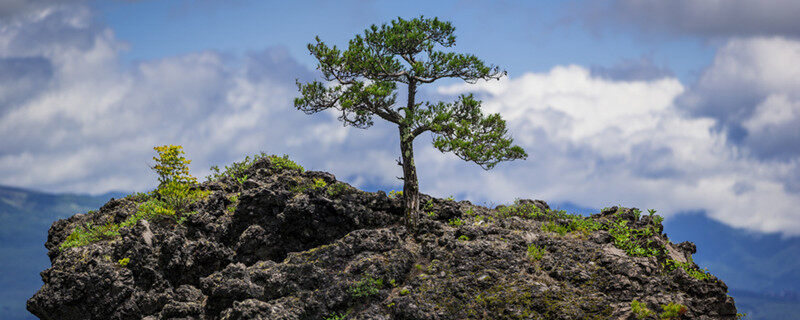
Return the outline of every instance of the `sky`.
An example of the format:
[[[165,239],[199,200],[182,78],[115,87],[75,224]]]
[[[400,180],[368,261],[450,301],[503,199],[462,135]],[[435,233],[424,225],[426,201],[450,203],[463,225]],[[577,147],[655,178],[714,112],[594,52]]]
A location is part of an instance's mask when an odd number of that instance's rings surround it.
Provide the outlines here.
[[[508,71],[503,80],[468,84],[454,80],[439,81],[420,88],[421,99],[451,101],[461,93],[475,93],[486,112],[502,114],[516,143],[528,150],[528,160],[502,163],[490,172],[433,148],[427,135],[419,136],[414,146],[422,193],[489,204],[509,203],[516,198],[531,198],[591,208],[619,205],[656,210],[667,217],[699,211],[725,224],[752,231],[800,236],[800,93],[800,2],[787,0],[559,1],[151,1],[7,0],[0,3],[0,184],[46,191],[96,194],[112,191],[147,191],[158,183],[151,169],[154,145],[175,144],[184,146],[194,176],[205,177],[212,165],[222,166],[259,152],[287,154],[308,169],[327,171],[355,186],[368,189],[401,189],[398,130],[380,121],[366,131],[342,125],[331,111],[308,116],[292,107],[298,95],[295,80],[310,81],[321,77],[305,46],[317,36],[329,44],[341,47],[370,25],[386,23],[396,18],[435,17],[454,23],[456,39],[455,51],[473,54]]]

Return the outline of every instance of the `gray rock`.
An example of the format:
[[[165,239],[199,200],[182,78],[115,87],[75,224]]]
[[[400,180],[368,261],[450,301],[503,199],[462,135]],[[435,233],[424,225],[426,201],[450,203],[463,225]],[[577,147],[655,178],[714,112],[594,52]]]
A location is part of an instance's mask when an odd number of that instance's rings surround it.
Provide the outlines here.
[[[694,266],[688,258],[697,250],[692,243],[671,244],[649,217],[637,218],[631,209],[613,207],[591,218],[603,224],[603,230],[560,234],[540,230],[544,222],[553,221],[567,227],[571,221],[562,217],[494,217],[490,208],[422,195],[422,204],[431,203],[432,215],[423,214],[416,233],[403,227],[401,202],[382,193],[367,193],[348,186],[332,193],[326,188],[296,188],[319,178],[330,186],[338,183],[332,174],[278,169],[265,160],[252,165],[243,184],[228,178],[199,185],[212,194],[192,207],[196,212],[182,224],[166,219],[141,222],[130,228],[121,228],[119,236],[63,251],[58,248],[77,225],[119,223],[137,211],[137,199],[114,199],[95,213],[78,215],[53,223],[46,245],[53,266],[41,273],[44,286],[27,302],[28,310],[41,319],[323,319],[345,314],[347,319],[632,319],[630,300],[637,299],[655,311],[672,301],[687,306],[685,319],[735,319],[736,307],[723,282],[714,276],[701,281],[682,268],[664,269],[667,257]],[[654,226],[656,232],[641,245],[663,245],[665,252],[653,257],[632,257],[617,246],[607,227],[613,219],[628,220],[628,226],[639,229]],[[520,204],[533,204],[543,212],[554,213],[544,201],[522,199]],[[534,260],[527,252],[530,245],[543,249],[542,257]],[[238,195],[235,210],[228,210],[233,195]],[[463,220],[461,225],[447,223],[456,218]]]

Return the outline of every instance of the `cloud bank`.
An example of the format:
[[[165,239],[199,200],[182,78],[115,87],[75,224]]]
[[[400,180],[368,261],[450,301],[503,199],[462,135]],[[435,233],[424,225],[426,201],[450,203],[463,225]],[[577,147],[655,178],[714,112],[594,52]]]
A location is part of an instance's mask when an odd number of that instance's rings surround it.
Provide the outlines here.
[[[644,31],[677,35],[697,35],[705,37],[760,36],[768,36],[779,35],[796,37],[800,35],[800,2],[789,0],[731,0],[727,1],[711,0],[707,1],[685,0],[657,1],[645,0],[611,0],[591,3],[575,10],[590,26],[633,25]]]

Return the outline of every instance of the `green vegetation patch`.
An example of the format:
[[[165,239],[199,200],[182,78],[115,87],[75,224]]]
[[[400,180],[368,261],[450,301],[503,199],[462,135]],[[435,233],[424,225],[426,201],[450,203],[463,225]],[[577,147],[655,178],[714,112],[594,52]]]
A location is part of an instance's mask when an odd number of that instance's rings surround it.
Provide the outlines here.
[[[645,319],[655,315],[655,312],[647,308],[646,304],[635,299],[631,301],[631,309],[637,320],[638,319]]]
[[[354,283],[350,288],[350,292],[352,296],[356,298],[367,297],[377,294],[384,284],[382,279],[376,279],[368,276]]]
[[[544,247],[537,246],[533,244],[529,244],[527,248],[527,256],[533,261],[537,261],[541,260],[546,250],[545,251]]]
[[[661,255],[665,249],[661,246],[657,245],[654,238],[655,232],[653,227],[649,227],[642,229],[637,229],[627,226],[628,220],[616,220],[610,224],[608,231],[613,238],[613,242],[616,247],[626,252],[628,255],[636,257],[647,257]]]
[[[662,265],[662,266],[667,272],[675,270],[679,268],[683,269],[693,278],[703,281],[711,279],[712,276],[707,268],[701,269],[691,262],[682,263],[671,259],[667,259]]]
[[[83,226],[75,227],[67,238],[59,246],[60,250],[87,245],[94,242],[113,239],[119,237],[119,229],[125,227],[132,227],[143,219],[151,220],[166,219],[179,223],[183,223],[189,215],[194,214],[187,210],[193,203],[206,198],[211,192],[196,189],[196,179],[189,174],[188,165],[191,161],[184,158],[182,147],[170,145],[153,147],[159,156],[153,158],[156,162],[155,166],[150,168],[158,174],[160,183],[157,189],[147,194],[138,193],[125,198],[139,202],[136,212],[120,224],[110,223],[100,226],[87,223]]]
[[[669,320],[678,319],[684,315],[688,312],[688,308],[684,305],[675,303],[671,301],[669,304],[661,306],[663,312],[659,314],[659,319],[665,320]]]

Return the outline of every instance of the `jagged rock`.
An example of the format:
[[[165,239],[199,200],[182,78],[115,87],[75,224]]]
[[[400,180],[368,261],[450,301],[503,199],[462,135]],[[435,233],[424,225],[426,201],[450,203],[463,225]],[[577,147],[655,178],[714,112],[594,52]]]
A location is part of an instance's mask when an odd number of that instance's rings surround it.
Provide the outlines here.
[[[590,218],[603,227],[584,231],[553,232],[545,227],[571,228],[576,218],[554,212],[543,200],[519,200],[514,206],[536,206],[537,215],[496,215],[498,208],[512,213],[516,207],[489,208],[422,195],[423,212],[416,233],[403,226],[401,200],[382,193],[367,193],[342,184],[332,174],[279,169],[265,159],[252,164],[244,181],[226,178],[199,186],[212,194],[192,207],[195,212],[180,223],[170,220],[144,220],[119,230],[119,236],[73,248],[59,248],[76,226],[120,223],[135,213],[142,200],[135,197],[113,200],[97,211],[54,222],[50,229],[46,245],[53,266],[41,273],[44,285],[28,302],[28,310],[41,319],[324,319],[342,315],[351,319],[635,319],[630,302],[636,299],[655,312],[670,302],[686,305],[685,319],[736,319],[736,307],[723,282],[710,274],[705,280],[687,272],[697,269],[690,258],[697,248],[691,243],[671,244],[663,234],[662,225],[647,215],[641,217],[632,209],[612,207]],[[619,243],[610,226],[619,221],[637,231],[650,230],[642,242],[642,248],[663,248],[663,253],[633,257]],[[316,179],[324,182],[325,188],[306,187]],[[665,267],[670,260],[692,269]]]

